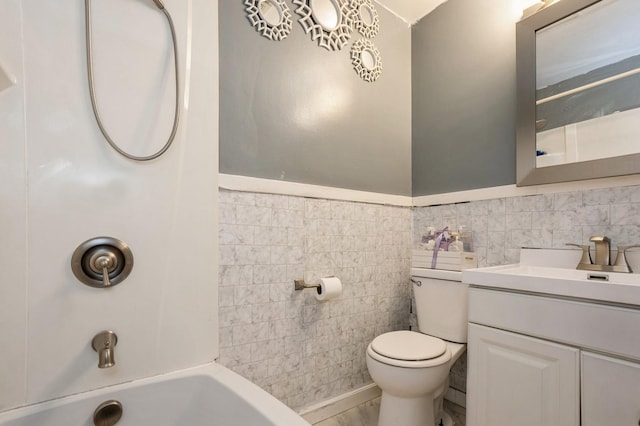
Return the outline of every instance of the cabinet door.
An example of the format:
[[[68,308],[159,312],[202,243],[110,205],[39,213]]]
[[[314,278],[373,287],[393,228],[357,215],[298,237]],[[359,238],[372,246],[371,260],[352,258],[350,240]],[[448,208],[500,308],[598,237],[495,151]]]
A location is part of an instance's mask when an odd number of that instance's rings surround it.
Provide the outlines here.
[[[640,364],[628,362],[617,359],[591,353],[582,352],[582,425],[587,426],[600,426],[604,425],[635,426],[640,424]]]
[[[467,406],[467,425],[472,426],[499,426],[516,425],[520,426],[579,425],[579,350],[569,347],[513,333],[473,324],[469,325],[468,351],[469,357]]]

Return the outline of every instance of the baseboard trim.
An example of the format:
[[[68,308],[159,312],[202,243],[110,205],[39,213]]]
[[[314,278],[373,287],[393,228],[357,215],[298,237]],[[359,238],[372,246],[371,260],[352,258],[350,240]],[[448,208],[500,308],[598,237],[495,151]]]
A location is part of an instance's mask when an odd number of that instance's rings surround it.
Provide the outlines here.
[[[309,423],[314,424],[334,416],[380,396],[382,391],[373,383],[362,387],[306,408],[298,413]]]

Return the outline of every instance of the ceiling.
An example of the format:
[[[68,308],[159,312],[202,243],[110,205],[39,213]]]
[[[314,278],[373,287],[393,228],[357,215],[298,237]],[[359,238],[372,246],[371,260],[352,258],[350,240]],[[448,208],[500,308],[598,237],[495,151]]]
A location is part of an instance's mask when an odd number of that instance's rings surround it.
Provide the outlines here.
[[[389,10],[410,25],[412,25],[432,11],[438,6],[447,0],[374,0],[379,4]]]

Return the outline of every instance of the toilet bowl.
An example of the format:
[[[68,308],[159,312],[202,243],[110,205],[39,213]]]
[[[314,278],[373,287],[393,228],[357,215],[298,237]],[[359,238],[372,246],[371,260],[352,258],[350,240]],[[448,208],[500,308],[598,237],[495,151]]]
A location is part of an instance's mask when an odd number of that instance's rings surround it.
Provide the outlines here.
[[[467,333],[467,312],[468,286],[460,282],[461,276],[460,272],[424,270],[424,275],[413,277],[413,289],[416,301],[418,325],[419,331],[393,331],[379,335],[367,346],[366,361],[370,376],[382,391],[378,426],[426,426],[437,425],[436,418],[449,417],[441,415],[443,397],[448,388],[448,381],[450,368],[466,349]],[[437,274],[436,278],[428,275],[433,273]]]
[[[435,413],[436,399],[444,394],[451,365],[455,362],[464,351],[465,345],[446,341],[414,331],[396,331],[383,334],[375,338],[368,346],[366,360],[370,375],[382,391],[379,419],[379,426],[395,425],[412,426],[421,426],[435,424]]]

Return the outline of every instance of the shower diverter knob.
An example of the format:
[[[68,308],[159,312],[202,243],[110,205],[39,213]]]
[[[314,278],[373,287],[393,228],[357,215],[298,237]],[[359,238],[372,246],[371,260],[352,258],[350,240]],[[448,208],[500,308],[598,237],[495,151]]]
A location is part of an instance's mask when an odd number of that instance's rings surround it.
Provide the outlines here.
[[[107,288],[122,282],[130,273],[133,267],[133,256],[131,251],[127,244],[117,239],[109,237],[97,237],[84,242],[74,251],[71,261],[71,267],[74,274],[79,281],[89,286],[97,288]]]

